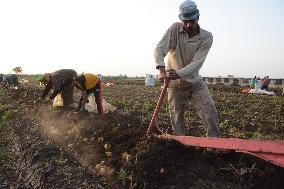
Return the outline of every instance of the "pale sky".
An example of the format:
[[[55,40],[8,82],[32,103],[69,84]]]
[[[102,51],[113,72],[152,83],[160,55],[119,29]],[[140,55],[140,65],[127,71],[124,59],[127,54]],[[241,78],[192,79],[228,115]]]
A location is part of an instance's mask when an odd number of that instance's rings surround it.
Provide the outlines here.
[[[78,73],[85,72],[99,73],[103,75],[113,75],[144,76],[148,73],[153,74],[158,74],[155,66],[153,53],[156,45],[170,25],[174,22],[178,22],[178,8],[182,0],[61,0],[0,0],[0,73],[9,73],[13,67],[19,66],[23,68],[24,73],[39,73],[50,72],[63,68],[74,68]],[[200,71],[201,76],[222,76],[233,75],[237,77],[251,77],[258,76],[262,77],[268,75],[272,78],[284,78],[284,0],[195,0],[200,12],[200,27],[213,33],[214,43],[204,64]]]

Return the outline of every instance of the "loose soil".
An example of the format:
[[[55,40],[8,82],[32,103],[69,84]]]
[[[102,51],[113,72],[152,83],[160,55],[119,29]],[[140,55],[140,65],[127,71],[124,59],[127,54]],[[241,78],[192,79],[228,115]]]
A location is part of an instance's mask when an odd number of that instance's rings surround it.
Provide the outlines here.
[[[63,110],[59,108],[55,109],[51,107],[51,102],[46,101],[40,103],[36,101],[40,95],[42,89],[35,85],[29,85],[21,86],[20,90],[6,89],[1,88],[0,98],[2,122],[7,122],[12,131],[7,132],[8,139],[1,144],[1,149],[8,149],[9,156],[1,155],[0,182],[0,188],[145,188],[262,188],[279,188],[284,185],[284,169],[252,156],[234,152],[224,153],[209,152],[205,150],[192,147],[187,147],[173,141],[163,141],[146,135],[147,128],[159,94],[160,87],[148,88],[142,85],[122,83],[106,89],[104,94],[106,100],[117,107],[117,111],[101,116],[94,114],[77,114],[74,109]],[[239,93],[239,89],[235,87],[211,86],[210,89],[215,99],[220,118],[220,127],[224,137],[273,139],[284,140],[283,98],[277,97],[256,96]],[[193,110],[190,106],[186,114],[186,123],[189,135],[205,136],[205,129]],[[166,131],[170,131],[166,102],[159,117],[161,127]],[[4,116],[12,109],[14,113],[9,120],[4,120]],[[98,169],[98,163],[104,167],[104,171]]]

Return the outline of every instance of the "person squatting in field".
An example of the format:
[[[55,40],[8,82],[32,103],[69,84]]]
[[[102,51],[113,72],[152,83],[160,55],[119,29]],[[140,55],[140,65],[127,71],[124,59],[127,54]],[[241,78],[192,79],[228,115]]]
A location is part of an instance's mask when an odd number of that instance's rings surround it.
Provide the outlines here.
[[[75,70],[69,69],[62,69],[56,71],[52,73],[45,73],[44,75],[40,75],[38,79],[39,82],[43,83],[45,87],[43,92],[40,98],[40,100],[44,99],[53,87],[53,91],[49,98],[52,100],[60,93],[63,101],[63,106],[64,108],[69,107],[74,103],[73,99],[74,87],[73,78],[77,76],[77,72]]]
[[[1,76],[1,80],[5,86],[9,87],[12,86],[18,86],[19,84],[18,78],[16,74],[6,74],[8,75]]]
[[[98,113],[101,115],[103,114],[102,101],[101,92],[102,88],[101,83],[102,83],[101,78],[97,75],[89,73],[84,73],[80,75],[73,78],[75,87],[81,90],[82,92],[78,108],[78,111],[82,112],[86,111],[85,106],[85,105],[88,101],[88,96],[92,94],[94,95],[97,106]]]
[[[199,11],[195,3],[189,0],[185,0],[179,7],[179,17],[182,22],[177,22],[171,25],[155,48],[155,57],[156,67],[160,72],[159,76],[160,80],[164,80],[165,77],[171,79],[168,91],[169,112],[174,135],[185,135],[184,118],[185,108],[189,100],[207,128],[207,136],[212,137],[220,137],[219,124],[219,120],[215,104],[209,91],[202,78],[199,74],[199,71],[202,66],[211,47],[213,42],[213,37],[211,33],[201,28],[198,23],[199,19]],[[168,56],[168,61],[166,66],[163,60],[167,54]]]

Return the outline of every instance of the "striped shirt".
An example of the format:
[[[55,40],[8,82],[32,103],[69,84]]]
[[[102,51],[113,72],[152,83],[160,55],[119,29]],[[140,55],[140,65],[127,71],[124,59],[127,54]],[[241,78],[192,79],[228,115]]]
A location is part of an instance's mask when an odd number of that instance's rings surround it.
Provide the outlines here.
[[[180,77],[181,79],[171,81],[170,87],[178,87],[194,85],[194,84],[199,81],[203,78],[199,75],[199,71],[202,66],[211,47],[213,42],[213,37],[211,33],[205,30],[200,28],[200,32],[196,35],[192,37],[183,29],[182,23],[177,22],[172,25],[166,32],[156,47],[155,52],[155,56],[156,66],[165,66],[164,59],[167,54],[168,56],[168,61],[166,66],[166,70],[170,69],[174,69]]]

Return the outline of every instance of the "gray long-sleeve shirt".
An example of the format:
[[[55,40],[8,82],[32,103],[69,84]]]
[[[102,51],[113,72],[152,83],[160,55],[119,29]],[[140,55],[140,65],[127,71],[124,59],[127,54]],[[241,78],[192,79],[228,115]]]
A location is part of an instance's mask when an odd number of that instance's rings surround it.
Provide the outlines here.
[[[172,69],[176,70],[181,79],[175,80],[170,82],[170,87],[179,87],[191,85],[203,79],[199,74],[199,71],[202,66],[211,47],[213,42],[213,37],[211,33],[205,30],[200,28],[200,32],[196,35],[192,37],[184,30],[181,23],[177,22],[172,25],[166,32],[156,47],[155,52],[155,56],[156,66],[165,66],[164,59],[167,54],[168,56],[168,61],[165,69]]]

